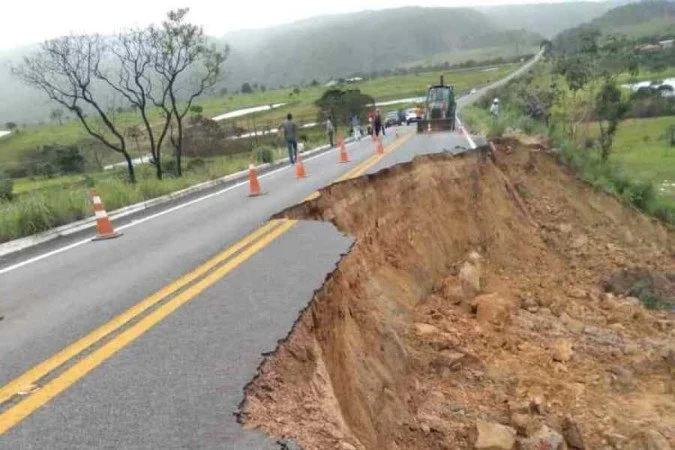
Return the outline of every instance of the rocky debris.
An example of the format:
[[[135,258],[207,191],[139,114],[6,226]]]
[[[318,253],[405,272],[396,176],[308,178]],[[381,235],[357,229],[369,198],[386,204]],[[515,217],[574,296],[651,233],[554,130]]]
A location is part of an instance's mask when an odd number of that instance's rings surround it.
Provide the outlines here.
[[[606,432],[604,435],[605,440],[612,448],[617,449],[623,449],[624,445],[628,442],[628,438],[625,436],[615,432]]]
[[[567,295],[568,295],[573,298],[580,299],[585,299],[587,296],[587,292],[580,288],[575,286],[572,286],[567,289]]]
[[[551,345],[551,355],[554,361],[561,362],[567,362],[571,359],[573,354],[572,343],[569,339],[558,339]]]
[[[612,310],[617,309],[619,305],[612,293],[607,292],[600,295],[600,307],[605,310]]]
[[[434,292],[441,296],[444,299],[449,301],[453,304],[460,304],[465,298],[465,292],[456,276],[444,278],[438,286],[434,290]]]
[[[653,430],[644,430],[631,437],[626,447],[626,450],[671,450],[671,446],[663,435]]]
[[[567,313],[563,312],[559,317],[561,323],[565,325],[567,329],[573,333],[577,334],[581,334],[584,332],[585,326],[581,321],[571,318]]]
[[[426,336],[440,333],[440,330],[436,327],[432,325],[425,323],[415,323],[414,325],[416,330],[418,334],[422,336]]]
[[[538,418],[528,414],[516,413],[511,415],[511,424],[514,428],[519,436],[525,437],[530,436],[534,432],[540,427],[540,423]]]
[[[357,450],[357,448],[353,445],[348,442],[344,441],[340,443],[340,449],[343,450]]]
[[[519,450],[564,450],[566,447],[565,441],[562,435],[543,424],[537,433],[528,438],[519,440]]]
[[[625,367],[621,366],[614,366],[610,368],[610,372],[612,376],[612,384],[616,387],[623,391],[630,391],[635,389],[634,374],[631,370]]]
[[[480,265],[478,262],[466,261],[462,266],[460,270],[459,277],[462,290],[466,296],[474,296],[480,292],[481,288],[481,274]]]
[[[510,450],[514,447],[516,439],[516,432],[513,428],[500,424],[478,420],[476,423],[476,440],[474,444],[474,449],[479,450]]]
[[[581,234],[573,239],[570,245],[573,249],[581,249],[581,248],[586,246],[589,242],[588,236],[584,235],[586,234]]]
[[[605,290],[621,296],[630,296],[642,299],[653,297],[662,299],[666,302],[675,303],[675,274],[671,272],[663,272],[655,271],[642,267],[637,268],[623,269],[602,280],[602,285]]]
[[[503,325],[508,322],[511,314],[512,307],[511,303],[495,293],[477,296],[475,300],[476,306],[476,317],[479,323],[486,324]]]
[[[577,424],[569,417],[565,417],[562,424],[562,434],[569,449],[572,450],[585,450],[585,446],[583,440],[581,432]]]

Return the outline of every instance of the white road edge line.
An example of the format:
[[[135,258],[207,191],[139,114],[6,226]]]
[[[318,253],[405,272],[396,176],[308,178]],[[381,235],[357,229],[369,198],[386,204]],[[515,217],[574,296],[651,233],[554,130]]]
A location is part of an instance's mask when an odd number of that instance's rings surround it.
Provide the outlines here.
[[[206,200],[243,186],[248,185],[248,180],[246,180],[210,194],[203,196],[140,219],[131,222],[122,226],[116,227],[116,230],[124,230],[175,211]],[[91,242],[91,238],[87,238],[49,252],[42,254],[5,268],[0,269],[0,275],[19,268],[61,253]],[[294,168],[288,165],[261,175],[257,178],[263,178],[272,175],[281,171]],[[329,150],[312,156],[304,160],[306,162],[330,154],[334,154]]]
[[[459,117],[456,117],[456,120],[460,127],[464,132],[464,134],[468,142],[471,147],[471,149],[475,149],[477,147],[475,143],[472,138],[463,125],[460,120]]]

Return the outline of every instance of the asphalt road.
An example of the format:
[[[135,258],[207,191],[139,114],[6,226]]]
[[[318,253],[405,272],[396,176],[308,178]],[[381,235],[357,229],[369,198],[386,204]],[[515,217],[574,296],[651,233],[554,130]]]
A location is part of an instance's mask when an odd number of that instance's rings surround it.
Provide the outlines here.
[[[352,242],[328,223],[280,221],[268,222],[268,218],[278,211],[302,201],[318,189],[344,176],[354,176],[413,159],[414,155],[442,151],[459,152],[471,146],[467,137],[457,133],[414,135],[414,127],[400,127],[398,140],[391,129],[384,141],[388,153],[377,157],[370,138],[347,147],[353,162],[338,165],[336,150],[305,160],[308,178],[296,180],[291,166],[267,173],[259,179],[266,194],[256,198],[247,197],[248,187],[235,185],[198,201],[128,223],[121,238],[108,241],[93,242],[60,251],[30,264],[14,266],[22,258],[0,267],[0,344],[0,448],[25,449],[131,448],[211,448],[254,449],[279,448],[275,442],[238,426],[233,415],[242,399],[244,385],[253,378],[265,352],[271,352],[286,335],[299,314]]]

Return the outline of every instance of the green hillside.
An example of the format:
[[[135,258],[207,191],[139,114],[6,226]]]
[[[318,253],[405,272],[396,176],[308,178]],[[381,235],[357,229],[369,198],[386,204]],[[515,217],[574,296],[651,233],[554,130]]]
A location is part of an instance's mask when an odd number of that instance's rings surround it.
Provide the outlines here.
[[[364,12],[317,18],[264,30],[251,30],[228,34],[223,39],[232,47],[231,64],[235,68],[226,83],[232,88],[244,82],[256,82],[274,86],[305,83],[315,79],[321,81],[356,73],[366,74],[376,71],[398,67],[435,54],[460,52],[473,49],[503,45],[506,40],[518,39],[528,43],[538,42],[542,37],[523,31],[508,31],[479,12],[468,8],[431,8],[408,7],[396,9]]]
[[[585,2],[575,2],[536,4],[487,6],[476,8],[488,16],[490,20],[504,28],[517,29],[525,29],[531,32],[537,33],[547,38],[551,38],[566,29],[574,27],[598,17],[622,3],[617,1]]]
[[[554,40],[554,47],[560,50],[575,51],[580,43],[578,38],[585,30],[598,30],[603,35],[624,35],[631,38],[652,37],[671,37],[675,35],[675,2],[660,0],[656,1],[651,0],[625,5],[612,9],[601,16],[587,23],[560,33]]]

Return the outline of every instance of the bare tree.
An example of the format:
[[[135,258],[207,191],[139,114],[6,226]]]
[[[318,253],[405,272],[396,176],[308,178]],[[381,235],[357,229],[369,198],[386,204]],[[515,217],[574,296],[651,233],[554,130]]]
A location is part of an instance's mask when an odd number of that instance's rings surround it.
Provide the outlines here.
[[[156,43],[150,29],[142,29],[129,31],[118,35],[111,43],[109,47],[113,58],[107,70],[98,65],[96,76],[130,103],[133,109],[140,114],[148,139],[153,161],[156,167],[156,175],[158,179],[162,179],[161,149],[168,132],[171,119],[170,109],[166,105],[168,98],[168,89],[156,81],[157,77],[154,71],[155,67]],[[153,127],[150,118],[150,112],[153,107],[160,107],[161,124],[156,131]]]
[[[101,37],[97,35],[67,36],[44,42],[39,51],[30,57],[26,57],[20,66],[13,68],[13,73],[28,84],[42,90],[49,98],[75,114],[87,132],[110,149],[123,155],[126,160],[130,181],[135,184],[135,175],[132,160],[127,150],[126,143],[123,133],[114,122],[99,98],[95,94],[98,80],[96,76],[103,58],[105,46]],[[94,112],[92,119],[86,114],[85,108]]]
[[[221,66],[228,54],[228,49],[220,50],[209,44],[202,28],[186,21],[186,16],[190,9],[185,8],[169,12],[161,27],[151,27],[150,32],[155,53],[155,70],[162,81],[162,85],[169,98],[166,104],[157,103],[165,112],[169,111],[175,124],[175,136],[172,130],[170,139],[174,147],[175,153],[177,175],[182,175],[181,163],[184,127],[183,120],[189,111],[195,99],[217,83],[221,72]]]

